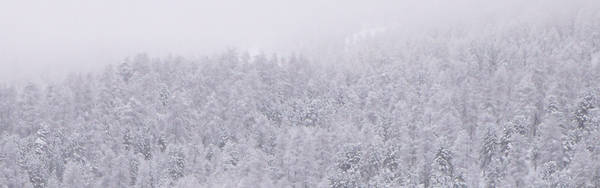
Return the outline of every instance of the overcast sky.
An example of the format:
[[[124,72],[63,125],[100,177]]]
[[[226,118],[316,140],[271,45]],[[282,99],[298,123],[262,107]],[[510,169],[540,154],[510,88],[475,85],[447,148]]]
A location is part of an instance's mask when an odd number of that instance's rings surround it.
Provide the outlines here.
[[[539,0],[523,1],[515,0],[499,1],[475,0],[279,0],[147,0],[0,0],[0,80],[9,82],[27,79],[50,79],[75,71],[89,71],[108,63],[116,63],[129,56],[144,52],[152,56],[162,56],[167,54],[182,55],[190,57],[221,51],[227,48],[248,49],[255,51],[282,52],[301,51],[331,42],[339,41],[352,34],[369,28],[402,27],[415,27],[425,25],[447,24],[500,17],[508,19],[515,15],[538,14],[549,8],[580,6],[582,2],[590,3],[594,0]]]

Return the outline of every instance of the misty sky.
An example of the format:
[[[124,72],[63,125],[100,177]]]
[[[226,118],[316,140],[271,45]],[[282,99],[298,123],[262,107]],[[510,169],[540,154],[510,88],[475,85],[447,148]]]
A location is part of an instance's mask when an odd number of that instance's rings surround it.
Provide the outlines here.
[[[514,19],[516,15],[538,14],[550,8],[556,9],[595,2],[591,0],[578,0],[574,1],[558,0],[507,1],[467,0],[363,0],[289,0],[224,0],[218,1],[154,0],[0,0],[0,81],[12,82],[27,79],[51,79],[75,71],[88,71],[109,63],[116,63],[129,56],[144,52],[154,56],[162,56],[170,54],[192,57],[218,52],[228,48],[247,49],[254,51],[277,52],[281,53],[296,52],[309,48],[315,48],[340,41],[352,34],[370,28],[407,27],[450,24],[468,21],[483,21],[494,18]]]

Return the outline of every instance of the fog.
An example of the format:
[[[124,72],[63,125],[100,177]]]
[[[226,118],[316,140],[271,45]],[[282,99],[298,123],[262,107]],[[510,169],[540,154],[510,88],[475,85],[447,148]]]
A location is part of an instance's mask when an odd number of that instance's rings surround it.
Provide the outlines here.
[[[254,0],[0,0],[0,187],[48,188],[93,187],[459,187],[600,187],[600,36],[600,0]]]
[[[565,1],[493,1],[457,0],[453,1],[439,0],[379,0],[369,1],[347,0],[313,0],[291,1],[265,0],[251,1],[235,0],[213,1],[191,1],[133,0],[129,1],[111,0],[96,1],[62,0],[49,1],[37,0],[3,0],[0,7],[0,81],[12,82],[27,80],[50,80],[61,77],[70,72],[85,72],[109,63],[116,63],[137,53],[147,53],[152,56],[181,55],[187,57],[195,57],[232,48],[254,52],[279,53],[302,52],[322,48],[337,48],[343,39],[355,33],[374,28],[398,28],[407,29],[458,24],[478,24],[501,20],[523,20],[529,18],[539,19],[548,12],[582,8],[589,4],[599,4],[589,0]]]

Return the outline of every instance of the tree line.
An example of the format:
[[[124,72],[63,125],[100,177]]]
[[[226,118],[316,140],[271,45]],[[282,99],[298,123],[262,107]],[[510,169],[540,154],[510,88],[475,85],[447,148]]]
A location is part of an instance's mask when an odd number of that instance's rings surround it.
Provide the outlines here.
[[[0,87],[0,187],[328,187],[600,187],[600,115],[598,111],[600,86],[600,24],[598,19],[576,18],[539,25],[515,24],[500,28],[492,27],[474,33],[463,30],[444,30],[420,34],[413,37],[384,34],[356,42],[326,62],[300,55],[284,56],[248,53],[232,50],[202,58],[156,57],[141,54],[92,73],[74,73],[61,82],[18,86],[6,83]]]

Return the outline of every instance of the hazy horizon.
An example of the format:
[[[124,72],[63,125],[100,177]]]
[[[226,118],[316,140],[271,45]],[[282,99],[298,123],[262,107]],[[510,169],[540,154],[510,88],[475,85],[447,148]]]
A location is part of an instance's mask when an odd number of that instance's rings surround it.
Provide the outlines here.
[[[513,0],[500,2],[467,0],[448,1],[432,0],[421,1],[411,0],[341,1],[337,0],[279,1],[274,0],[244,1],[169,1],[149,0],[119,1],[115,0],[97,1],[83,1],[63,0],[51,1],[30,0],[26,1],[5,1],[0,9],[0,81],[11,82],[27,80],[54,80],[72,72],[87,72],[107,64],[120,62],[127,57],[140,53],[146,53],[154,57],[169,55],[179,55],[192,58],[232,48],[247,51],[285,54],[290,52],[311,54],[307,51],[339,50],[343,44],[344,39],[373,28],[413,29],[464,24],[485,24],[497,21],[520,21],[531,18],[539,19],[554,11],[570,11],[599,4],[591,0],[521,1]]]

